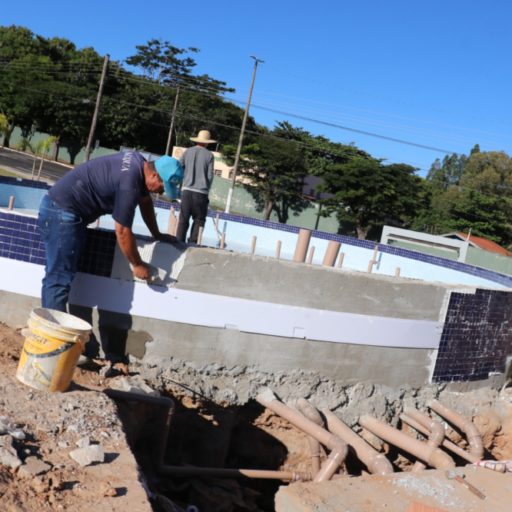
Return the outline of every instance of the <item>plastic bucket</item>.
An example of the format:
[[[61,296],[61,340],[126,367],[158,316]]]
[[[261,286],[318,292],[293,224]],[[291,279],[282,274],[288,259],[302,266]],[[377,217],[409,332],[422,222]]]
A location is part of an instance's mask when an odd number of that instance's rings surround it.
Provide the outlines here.
[[[70,385],[75,367],[89,337],[93,327],[83,320],[72,315],[59,311],[43,308],[38,308],[31,311],[28,323],[28,328],[23,331],[25,338],[16,375],[17,379],[27,385],[37,389],[53,392],[58,391],[65,391]]]

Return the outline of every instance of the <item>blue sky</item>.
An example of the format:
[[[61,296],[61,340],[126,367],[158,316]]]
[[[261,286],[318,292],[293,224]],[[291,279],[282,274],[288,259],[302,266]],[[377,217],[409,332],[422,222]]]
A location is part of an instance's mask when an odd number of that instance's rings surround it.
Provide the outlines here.
[[[229,0],[180,2],[170,0],[120,1],[76,0],[39,2],[30,0],[19,3],[6,1],[0,10],[0,25],[22,25],[45,37],[58,36],[70,39],[80,48],[92,45],[100,54],[109,53],[112,59],[122,60],[135,53],[135,47],[151,38],[167,40],[179,48],[198,47],[196,71],[227,82],[237,92],[230,97],[243,108],[248,95],[253,65],[252,54],[266,61],[258,67],[250,113],[258,123],[271,127],[278,121],[287,120],[293,125],[341,143],[353,143],[377,158],[414,165],[423,176],[434,160],[445,155],[441,150],[467,154],[476,142],[485,150],[502,150],[512,156],[512,68],[510,64],[512,3],[505,0],[408,0],[318,0],[311,2],[286,0],[239,2]],[[360,134],[367,131],[377,136]]]

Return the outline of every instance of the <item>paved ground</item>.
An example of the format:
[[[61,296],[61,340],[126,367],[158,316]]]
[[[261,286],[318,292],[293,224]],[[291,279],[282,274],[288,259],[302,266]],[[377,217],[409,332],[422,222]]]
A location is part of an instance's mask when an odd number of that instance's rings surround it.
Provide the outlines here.
[[[31,178],[34,166],[34,158],[30,155],[18,151],[2,148],[0,151],[0,168],[4,168],[15,173],[19,173],[25,177]],[[41,173],[41,179],[54,181],[60,177],[71,168],[69,166],[49,161],[44,161]],[[38,159],[36,162],[34,175],[35,173],[36,175],[39,168],[40,162]]]

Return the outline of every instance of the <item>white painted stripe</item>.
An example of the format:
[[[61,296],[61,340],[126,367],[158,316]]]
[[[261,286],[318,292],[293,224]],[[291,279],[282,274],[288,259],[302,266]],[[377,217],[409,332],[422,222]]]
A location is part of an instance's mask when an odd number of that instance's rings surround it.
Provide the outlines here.
[[[85,274],[78,274],[73,284],[70,303],[155,319],[211,327],[236,329],[243,332],[333,342],[380,346],[431,349],[438,348],[442,326],[441,322],[364,315],[314,309],[169,288]],[[34,297],[39,296],[41,280],[44,274],[43,266],[8,259],[0,258],[3,270],[0,289]]]

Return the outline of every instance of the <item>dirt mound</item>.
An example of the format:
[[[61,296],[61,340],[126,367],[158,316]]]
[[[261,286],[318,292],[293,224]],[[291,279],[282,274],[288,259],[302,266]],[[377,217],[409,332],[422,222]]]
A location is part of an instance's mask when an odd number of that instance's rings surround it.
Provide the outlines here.
[[[0,323],[0,510],[7,512],[32,512],[36,510],[94,511],[99,512],[128,510],[139,512],[148,512],[152,510],[138,475],[136,462],[128,446],[114,403],[100,391],[101,379],[98,373],[77,371],[70,391],[63,393],[50,393],[33,389],[19,382],[15,377],[18,359],[23,343],[23,336]]]

